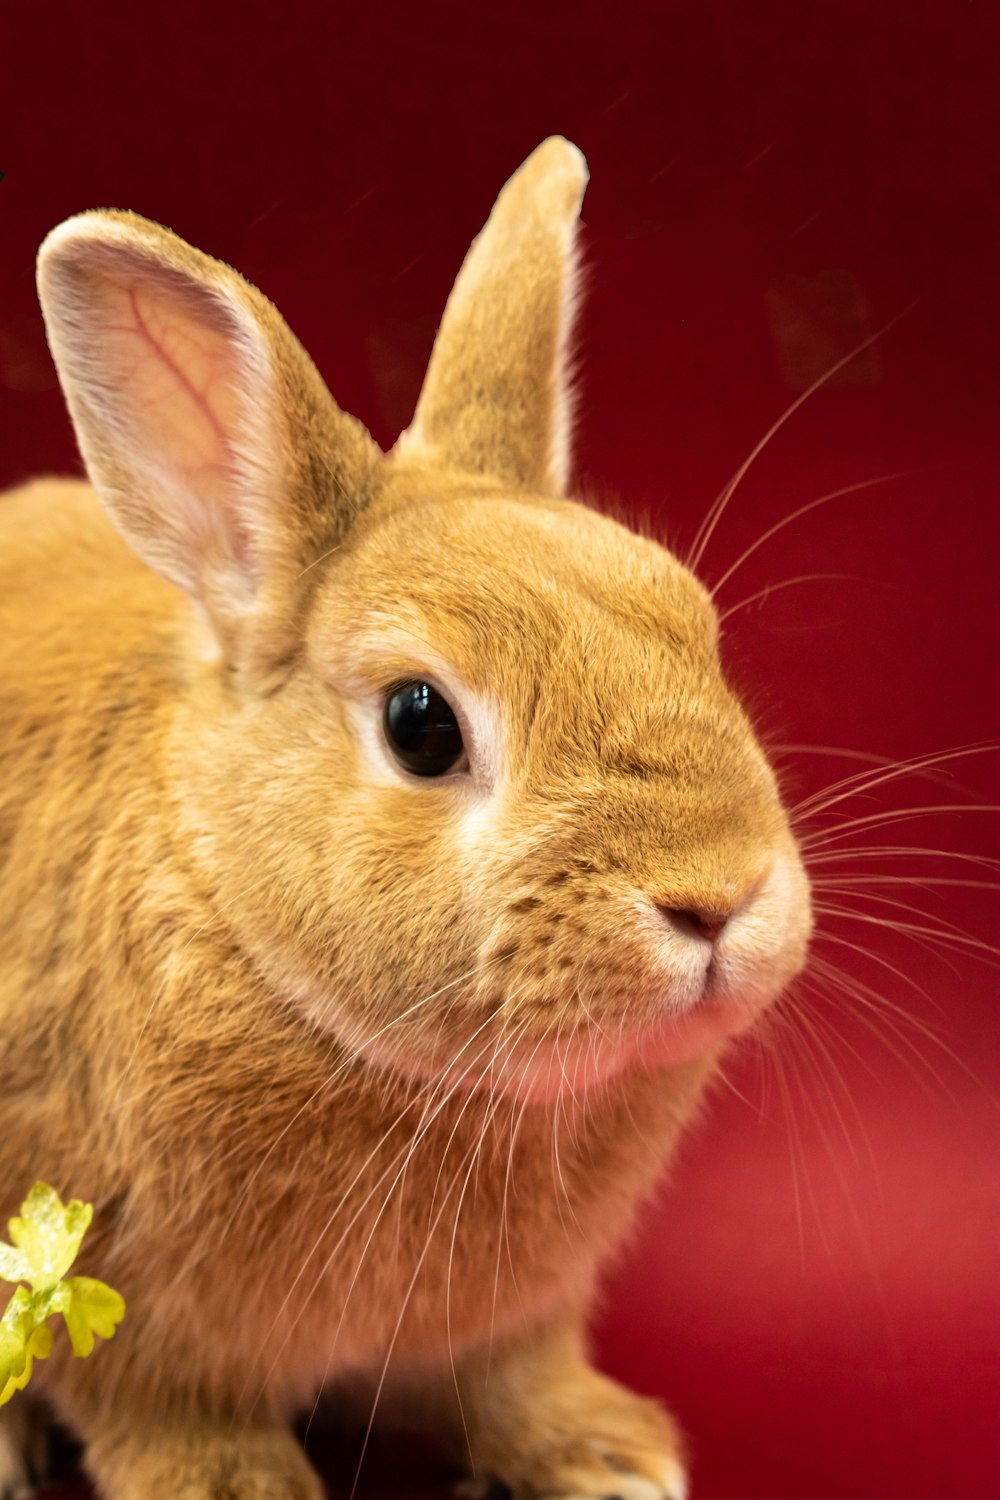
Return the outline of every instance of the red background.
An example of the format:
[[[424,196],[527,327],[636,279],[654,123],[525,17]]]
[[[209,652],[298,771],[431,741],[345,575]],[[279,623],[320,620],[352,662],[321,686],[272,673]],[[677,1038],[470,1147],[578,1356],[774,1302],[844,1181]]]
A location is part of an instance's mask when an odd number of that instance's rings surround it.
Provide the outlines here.
[[[383,5],[366,14],[338,5],[170,7],[169,15],[117,5],[6,8],[0,68],[0,483],[76,464],[33,296],[33,251],[48,228],[74,210],[103,205],[134,207],[237,266],[273,297],[312,352],[336,396],[388,444],[409,418],[437,319],[459,261],[503,181],[541,137],[560,130],[583,147],[593,174],[584,212],[589,291],[581,326],[579,488],[647,515],[683,549],[716,493],[813,375],[909,306],[876,346],[797,410],[752,467],[704,559],[713,581],[769,526],[816,496],[903,470],[904,476],[821,505],[769,540],[721,590],[724,608],[749,600],[728,625],[728,664],[773,742],[906,758],[995,739],[998,439],[996,24],[989,4],[580,4],[547,6]],[[966,946],[942,954],[875,921],[824,917],[816,955],[844,966],[852,984],[806,983],[793,1007],[815,1031],[780,1037],[769,1056],[748,1047],[682,1154],[672,1180],[611,1279],[598,1334],[604,1364],[642,1388],[667,1394],[692,1437],[698,1500],[1000,1494],[1000,1114],[996,974]],[[995,854],[995,753],[946,765],[937,781],[907,775],[833,811],[847,818],[938,802],[969,809],[856,829],[847,847],[909,844],[988,858]],[[875,853],[842,864],[840,874],[911,875],[915,884],[852,887],[855,913],[957,925],[987,944],[996,924],[993,891],[940,880],[992,881],[988,865]],[[783,756],[792,801],[867,763],[803,749]],[[362,1489],[395,1494],[416,1484],[412,1458],[393,1468],[376,1455]],[[874,895],[915,904],[930,918],[872,903]],[[761,591],[818,572],[829,577]]]

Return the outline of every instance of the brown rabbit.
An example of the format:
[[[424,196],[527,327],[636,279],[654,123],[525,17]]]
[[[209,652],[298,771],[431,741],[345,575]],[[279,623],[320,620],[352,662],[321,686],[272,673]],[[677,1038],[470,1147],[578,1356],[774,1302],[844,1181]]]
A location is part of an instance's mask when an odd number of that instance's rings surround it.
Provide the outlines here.
[[[388,457],[334,401],[273,306],[234,272],[130,213],[87,213],[56,228],[40,251],[39,284],[50,342],[92,484],[46,479],[2,498],[0,523],[0,1216],[10,1215],[35,1178],[96,1204],[83,1268],[122,1290],[129,1310],[114,1342],[87,1364],[55,1352],[31,1383],[83,1438],[86,1464],[105,1500],[314,1500],[323,1492],[288,1426],[324,1389],[346,1409],[422,1416],[480,1476],[496,1476],[519,1497],[683,1497],[686,1485],[679,1437],[668,1415],[590,1368],[583,1334],[596,1275],[691,1113],[725,1038],[749,1026],[801,966],[811,925],[808,886],[771,771],[718,667],[714,609],[701,585],[669,553],[569,499],[565,353],[572,306],[575,226],[587,174],[579,151],[558,137],[545,142],[512,178],[466,260],[448,304],[413,423]],[[0,1494],[20,1493],[26,1395],[0,1413]]]

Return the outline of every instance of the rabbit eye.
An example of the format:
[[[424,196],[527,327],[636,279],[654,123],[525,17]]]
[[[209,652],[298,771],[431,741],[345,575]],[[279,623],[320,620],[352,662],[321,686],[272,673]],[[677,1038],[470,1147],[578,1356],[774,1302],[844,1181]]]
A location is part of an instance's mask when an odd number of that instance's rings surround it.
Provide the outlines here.
[[[443,696],[430,683],[411,681],[399,685],[390,690],[385,702],[382,721],[385,740],[398,763],[410,773],[423,777],[440,777],[455,768],[464,751],[462,736],[455,714]]]

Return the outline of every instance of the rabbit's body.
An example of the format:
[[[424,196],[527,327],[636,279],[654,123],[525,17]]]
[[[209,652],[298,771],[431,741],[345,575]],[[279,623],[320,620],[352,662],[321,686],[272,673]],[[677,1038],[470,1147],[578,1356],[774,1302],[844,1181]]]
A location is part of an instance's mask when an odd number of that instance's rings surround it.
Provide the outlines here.
[[[50,481],[4,497],[0,515],[3,746],[4,1053],[0,1054],[0,1216],[16,1212],[25,1168],[97,1203],[99,1211],[91,1241],[111,1282],[130,1288],[129,1316],[102,1377],[85,1382],[113,1402],[116,1374],[131,1386],[145,1374],[169,1402],[172,1364],[209,1404],[287,1413],[314,1397],[322,1379],[350,1370],[377,1379],[392,1338],[400,1361],[446,1363],[458,1355],[590,1295],[595,1264],[619,1240],[637,1194],[648,1187],[692,1102],[704,1066],[693,1063],[668,1087],[651,1071],[577,1109],[571,1101],[490,1097],[487,1051],[474,1069],[483,1091],[471,1097],[377,1071],[320,1031],[304,1027],[231,930],[212,877],[177,840],[181,786],[171,771],[172,721],[164,706],[192,689],[181,646],[193,628],[183,597],[151,575],[116,536],[88,485]],[[559,1113],[557,1157],[538,1153],[537,1139],[551,1140]],[[530,1289],[516,1287],[511,1266],[530,1266]],[[205,1315],[221,1334],[190,1339]],[[417,1278],[398,1332],[399,1296]]]
[[[749,1024],[800,965],[809,931],[809,894],[771,773],[717,667],[714,614],[702,588],[665,551],[559,496],[566,467],[560,391],[567,260],[583,176],[573,148],[550,141],[511,182],[455,287],[415,422],[390,461],[333,404],[275,311],[234,276],[143,221],[112,215],[69,222],[42,252],[42,288],[54,348],[95,486],[121,531],[163,578],[134,556],[86,484],[42,482],[0,500],[0,1213],[11,1214],[36,1177],[97,1205],[87,1268],[124,1291],[129,1315],[95,1370],[54,1354],[35,1378],[87,1441],[87,1461],[109,1500],[168,1495],[286,1500],[318,1493],[283,1424],[327,1386],[363,1403],[415,1405],[520,1496],[680,1496],[684,1486],[670,1420],[586,1367],[581,1336],[598,1264],[613,1248],[695,1103],[723,1037]],[[414,683],[461,751],[440,769],[410,768],[387,713]],[[483,325],[476,300],[505,267],[515,289]]]

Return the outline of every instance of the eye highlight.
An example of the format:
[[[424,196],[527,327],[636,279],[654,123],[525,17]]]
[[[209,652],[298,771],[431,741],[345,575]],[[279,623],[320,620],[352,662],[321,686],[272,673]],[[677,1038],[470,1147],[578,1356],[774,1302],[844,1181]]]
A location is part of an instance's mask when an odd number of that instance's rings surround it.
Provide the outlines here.
[[[397,685],[388,691],[383,709],[382,724],[385,740],[396,761],[411,774],[428,778],[441,776],[456,768],[464,753],[462,734],[454,711],[440,692],[431,684],[420,681],[409,681]]]

